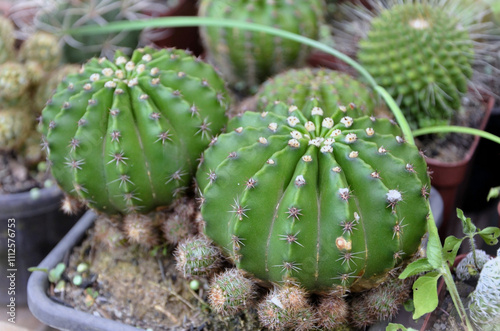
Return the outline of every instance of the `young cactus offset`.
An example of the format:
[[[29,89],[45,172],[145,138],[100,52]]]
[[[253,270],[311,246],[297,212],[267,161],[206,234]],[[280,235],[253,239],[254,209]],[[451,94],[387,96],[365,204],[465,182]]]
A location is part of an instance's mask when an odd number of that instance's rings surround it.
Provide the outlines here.
[[[211,66],[181,50],[144,48],[135,51],[130,59],[117,52],[114,61],[94,58],[82,67],[81,73],[68,75],[42,112],[41,125],[53,175],[65,192],[83,201],[93,208],[111,214],[135,212],[147,213],[156,207],[166,205],[189,184],[197,165],[197,159],[212,139],[212,134],[218,133],[226,123],[226,110],[228,98],[224,83]]]
[[[221,71],[226,80],[239,90],[251,89],[271,76],[289,67],[303,66],[310,50],[306,45],[271,35],[234,28],[202,27],[201,32],[202,39],[210,59]],[[300,0],[278,0],[274,1],[256,0],[201,0],[199,10],[199,16],[205,17],[230,19],[260,24],[275,27],[314,39],[318,39],[320,26],[323,19],[323,13],[324,5],[323,0],[304,1]]]
[[[202,193],[201,213],[206,223],[205,233],[241,268],[260,279],[276,283],[287,281],[296,282],[309,291],[323,291],[338,287],[344,290],[358,291],[376,286],[386,278],[389,271],[411,257],[417,250],[426,231],[426,218],[429,212],[427,198],[430,185],[425,161],[415,146],[405,142],[398,126],[389,120],[363,115],[354,105],[345,109],[318,107],[318,101],[313,99],[300,108],[279,102],[270,104],[263,113],[247,112],[229,122],[228,133],[220,135],[215,143],[205,151],[204,158],[197,173],[197,181]]]
[[[460,109],[462,96],[467,90],[467,86],[472,74],[472,62],[474,58],[473,42],[466,28],[461,23],[459,15],[454,16],[442,6],[437,4],[409,2],[395,4],[379,13],[371,22],[371,27],[366,37],[360,41],[358,57],[362,65],[366,68],[379,84],[385,88],[399,102],[408,121],[413,128],[435,125],[449,124],[451,118]]]
[[[12,59],[15,57],[15,49],[14,45],[15,41],[14,34],[14,27],[11,21],[6,17],[0,14],[0,64]]]

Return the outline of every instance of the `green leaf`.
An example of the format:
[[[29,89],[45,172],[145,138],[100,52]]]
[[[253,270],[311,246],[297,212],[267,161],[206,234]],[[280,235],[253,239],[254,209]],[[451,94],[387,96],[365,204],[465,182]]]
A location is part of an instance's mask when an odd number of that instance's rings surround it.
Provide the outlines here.
[[[65,270],[66,266],[65,264],[61,262],[62,263],[58,263],[54,268],[50,270],[48,274],[48,278],[49,282],[53,283],[57,283],[60,279],[62,275]]]
[[[401,324],[389,323],[390,324],[386,327],[386,331],[419,331],[415,329],[411,328],[406,328],[405,326]]]
[[[462,221],[463,230],[464,234],[469,235],[473,235],[476,231],[476,227],[472,222],[470,218],[466,218],[462,210],[458,208],[456,209],[457,213],[457,217]]]
[[[427,313],[431,312],[435,310],[438,304],[437,282],[441,275],[439,272],[431,272],[427,274],[422,276],[417,279],[413,285],[413,295],[415,310],[413,315],[413,319],[417,319]]]
[[[431,266],[435,269],[437,269],[443,265],[442,247],[440,239],[436,225],[433,217],[429,217],[427,221],[427,227],[429,234],[426,252],[427,258]]]
[[[496,227],[488,227],[478,232],[478,234],[482,237],[486,244],[490,245],[494,245],[498,243],[498,239],[497,239],[500,235],[500,228]]]
[[[421,273],[431,271],[435,269],[432,265],[430,265],[428,260],[427,258],[423,258],[415,261],[409,264],[405,269],[399,276],[400,279],[404,279],[411,276]]]
[[[489,192],[487,197],[487,201],[491,200],[490,199],[499,197],[500,193],[500,185],[499,187],[495,187],[491,188]]]
[[[448,236],[445,240],[443,247],[443,256],[447,262],[451,265],[453,265],[455,259],[458,251],[464,239],[465,238],[458,238],[454,236]]]
[[[40,271],[47,273],[48,273],[48,269],[46,268],[30,267],[28,269],[29,272]]]

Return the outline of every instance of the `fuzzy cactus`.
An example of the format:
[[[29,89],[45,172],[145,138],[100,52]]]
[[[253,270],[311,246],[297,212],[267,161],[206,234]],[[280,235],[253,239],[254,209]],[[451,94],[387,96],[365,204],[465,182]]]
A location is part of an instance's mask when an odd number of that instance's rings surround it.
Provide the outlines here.
[[[25,109],[17,107],[7,107],[9,108],[0,109],[0,151],[10,151],[16,149],[21,146],[28,137],[34,125],[34,120],[29,116],[29,112]]]
[[[255,287],[252,281],[244,276],[241,270],[231,268],[218,275],[215,276],[210,285],[209,297],[209,301],[212,307],[219,313],[226,315],[233,315],[247,307],[255,295]]]
[[[43,70],[46,72],[52,71],[58,67],[60,63],[62,55],[62,50],[59,45],[58,40],[54,35],[43,32],[36,32],[23,42],[19,51],[19,57],[22,62],[28,62],[32,61],[40,64]]]
[[[500,248],[497,252],[497,256],[485,263],[481,271],[476,288],[470,295],[469,310],[471,319],[478,328],[479,330],[490,331],[498,330],[500,323],[500,256],[499,258]]]
[[[206,223],[205,232],[237,266],[258,278],[275,283],[286,281],[296,282],[309,291],[321,291],[339,287],[353,291],[358,291],[376,286],[386,278],[389,271],[411,257],[417,251],[426,230],[426,218],[429,212],[427,198],[430,185],[425,160],[415,146],[405,142],[397,125],[388,119],[369,116],[358,116],[360,109],[319,108],[317,100],[311,100],[301,108],[279,102],[270,104],[263,113],[247,112],[230,120],[227,133],[223,134],[205,151],[203,160],[197,173],[197,181],[202,193],[201,213]]]
[[[472,75],[472,62],[474,58],[473,42],[469,35],[468,30],[461,25],[460,16],[455,16],[438,4],[414,2],[397,3],[382,12],[371,20],[371,27],[366,37],[359,44],[358,59],[381,86],[385,87],[394,98],[398,100],[407,119],[413,128],[434,125],[448,124],[450,120],[460,109],[462,96],[467,90],[468,82]]]
[[[289,67],[300,66],[304,64],[309,52],[309,48],[302,44],[270,35],[255,32],[245,31],[236,28],[202,27],[201,32],[202,40],[210,59],[221,71],[226,80],[237,89],[245,90],[256,86],[271,76]],[[274,1],[254,0],[201,0],[199,8],[199,16],[224,19],[231,19],[271,26],[312,38],[317,39],[319,35],[320,24],[323,20],[324,0],[301,1],[293,0],[278,0]]]
[[[5,62],[14,58],[15,51],[14,42],[15,44],[14,31],[14,26],[12,22],[6,17],[0,14],[0,64]]]
[[[28,72],[25,67],[21,64],[17,62],[11,61],[0,64],[0,100],[4,105],[17,103],[21,97],[28,89],[31,83]]]
[[[269,104],[275,101],[281,101],[288,104],[292,104],[300,108],[312,99],[317,99],[321,108],[333,108],[337,107],[343,109],[354,103],[361,110],[371,113],[375,106],[374,102],[375,98],[370,88],[347,74],[341,72],[325,69],[301,68],[303,69],[291,69],[272,77],[263,83],[256,94],[255,98],[257,99],[256,110],[262,110]],[[341,104],[341,100],[349,100],[349,104]]]
[[[220,251],[212,244],[210,240],[205,237],[200,235],[195,237],[189,237],[184,240],[178,245],[174,254],[177,263],[176,268],[187,278],[194,278],[202,276],[209,276],[219,269],[221,265]]]
[[[80,73],[67,76],[42,112],[41,129],[47,149],[53,175],[65,192],[82,200],[94,209],[111,214],[138,212],[146,213],[157,207],[167,205],[187,188],[196,169],[198,159],[211,140],[226,124],[226,110],[228,98],[224,83],[211,66],[181,50],[155,50],[151,48],[135,50],[130,59],[117,52],[114,61],[94,58],[84,65]]]
[[[481,250],[475,250],[475,258],[473,252],[468,253],[458,264],[455,270],[455,273],[458,279],[462,281],[465,281],[471,278],[476,279],[479,277],[479,272],[483,267],[485,263],[491,259],[491,256],[486,253],[485,251]]]

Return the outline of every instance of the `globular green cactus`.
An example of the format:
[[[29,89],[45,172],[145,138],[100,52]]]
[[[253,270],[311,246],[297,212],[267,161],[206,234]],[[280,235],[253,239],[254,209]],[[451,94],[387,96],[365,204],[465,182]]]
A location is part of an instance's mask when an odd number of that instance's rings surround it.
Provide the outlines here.
[[[21,146],[28,137],[30,132],[34,126],[34,120],[29,116],[29,112],[25,109],[17,107],[11,107],[9,108],[0,109],[0,151],[10,151]]]
[[[80,65],[72,64],[65,64],[67,65],[62,65],[55,69],[45,74],[43,78],[45,83],[39,84],[35,91],[33,99],[33,108],[38,111],[41,111],[45,107],[46,103],[51,97],[55,92],[59,84],[65,79],[67,75],[76,73],[80,70]]]
[[[498,249],[496,257],[486,262],[480,274],[476,289],[471,293],[469,305],[470,318],[479,330],[490,331],[498,330],[500,323],[500,256],[499,258],[500,249]]]
[[[263,113],[247,112],[229,121],[227,133],[221,135],[205,152],[197,177],[203,200],[201,212],[206,224],[205,233],[233,260],[237,267],[260,279],[276,283],[287,281],[296,282],[310,291],[323,291],[338,287],[355,291],[371,288],[383,282],[389,271],[411,257],[417,251],[426,230],[426,218],[429,212],[427,198],[430,186],[426,163],[416,147],[405,142],[397,125],[388,119],[364,115],[354,105],[345,109],[318,107],[318,100],[311,100],[301,108],[279,102],[271,104]]]
[[[290,69],[271,78],[262,84],[256,94],[257,103],[256,110],[263,110],[268,104],[278,100],[290,104],[292,104],[300,108],[312,99],[318,100],[319,106],[323,108],[337,108],[346,111],[350,104],[356,105],[356,108],[369,113],[373,112],[376,105],[374,101],[376,99],[371,90],[364,84],[345,73],[327,69],[307,68],[300,69]],[[342,104],[341,100],[349,100],[349,104]]]
[[[57,39],[54,35],[40,31],[33,34],[27,39],[22,44],[19,51],[19,57],[21,62],[28,62],[32,61],[40,64],[43,70],[46,72],[56,69],[61,61],[62,55],[62,50]]]
[[[167,205],[189,185],[201,153],[226,123],[226,110],[228,98],[224,83],[211,66],[181,50],[144,48],[135,51],[130,59],[117,52],[114,61],[103,58],[90,60],[78,74],[68,75],[43,111],[41,119],[41,131],[44,136],[53,175],[65,192],[80,199],[93,208],[111,214],[137,212],[146,213],[157,207]]]
[[[296,67],[304,64],[310,50],[306,45],[271,35],[243,30],[235,28],[201,27],[202,40],[209,58],[221,71],[226,80],[236,88],[244,90],[255,87],[269,77],[289,67]],[[274,1],[256,0],[201,0],[199,8],[199,16],[205,17],[231,19],[271,26],[312,38],[317,39],[319,35],[320,25],[323,20],[324,0],[301,1],[293,0],[278,0]]]
[[[466,28],[461,24],[460,15],[454,15],[438,4],[414,2],[407,2],[395,4],[381,12],[371,20],[371,27],[366,37],[359,42],[358,57],[362,65],[366,68],[379,84],[385,88],[399,102],[408,121],[413,128],[435,125],[449,124],[451,119],[460,109],[462,96],[467,90],[468,82],[472,75],[472,62],[474,58],[473,42]]]
[[[13,59],[14,58],[15,50],[14,45],[15,41],[14,32],[14,26],[10,19],[0,14],[0,64]]]

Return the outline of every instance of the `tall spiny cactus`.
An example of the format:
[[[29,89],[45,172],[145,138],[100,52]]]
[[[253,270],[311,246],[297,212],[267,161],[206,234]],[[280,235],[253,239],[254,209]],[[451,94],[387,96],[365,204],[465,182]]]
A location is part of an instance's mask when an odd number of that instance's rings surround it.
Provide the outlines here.
[[[433,125],[448,124],[453,115],[460,110],[462,96],[467,90],[468,82],[472,75],[472,62],[474,58],[473,42],[466,28],[461,25],[460,15],[454,16],[438,4],[409,2],[395,4],[389,8],[381,11],[379,15],[373,18],[368,34],[359,44],[359,60],[381,86],[385,87],[394,98],[399,101],[407,119],[413,128]]]
[[[227,81],[237,88],[246,89],[255,87],[269,77],[289,67],[300,66],[304,64],[310,49],[303,44],[262,33],[241,30],[236,28],[202,27],[201,31],[202,39],[210,59],[221,71]],[[201,0],[199,10],[199,15],[205,17],[231,19],[261,24],[275,27],[315,39],[319,36],[320,23],[323,21],[324,0],[301,1],[293,0],[278,0],[274,1],[256,0]]]
[[[146,48],[135,50],[130,59],[117,52],[114,62],[104,58],[91,60],[83,66],[79,74],[70,75],[59,86],[55,94],[42,113],[42,131],[49,154],[53,175],[67,193],[82,200],[92,207],[110,214],[136,212],[146,213],[158,206],[166,205],[190,183],[191,174],[196,170],[196,160],[211,141],[212,136],[222,129],[226,121],[225,112],[228,99],[224,84],[212,67],[181,50],[157,50]]]
[[[203,161],[197,173],[197,179],[203,198],[201,212],[206,223],[205,233],[241,268],[258,278],[276,283],[291,280],[311,291],[320,291],[338,287],[355,291],[373,287],[384,280],[388,272],[415,253],[426,230],[427,202],[429,179],[425,161],[416,148],[405,142],[398,127],[388,119],[378,119],[364,115],[353,103],[350,107],[320,108],[317,100],[310,100],[301,108],[279,102],[270,104],[263,113],[248,112],[231,120],[228,126],[228,133],[220,135],[215,143],[205,151]]]

